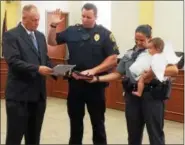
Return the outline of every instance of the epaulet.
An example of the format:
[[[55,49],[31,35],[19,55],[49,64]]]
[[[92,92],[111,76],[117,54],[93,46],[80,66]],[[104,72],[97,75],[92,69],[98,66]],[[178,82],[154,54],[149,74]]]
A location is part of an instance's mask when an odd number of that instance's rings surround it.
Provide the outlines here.
[[[112,34],[112,32],[102,25],[100,24],[98,24],[97,27],[99,31],[104,32],[106,32],[104,33],[109,35],[111,32]]]
[[[78,26],[76,27],[83,25],[78,23],[73,26]]]
[[[109,30],[102,25],[101,24],[97,25],[99,29],[100,27],[101,29],[104,28],[102,29]]]
[[[133,48],[126,50],[127,53],[134,50]]]
[[[133,50],[135,50],[137,46],[135,44],[134,47],[130,49],[128,49],[128,51]]]
[[[135,50],[132,48],[130,49],[126,50],[128,51]]]
[[[100,24],[96,25],[99,27],[103,27],[104,29],[104,26]]]

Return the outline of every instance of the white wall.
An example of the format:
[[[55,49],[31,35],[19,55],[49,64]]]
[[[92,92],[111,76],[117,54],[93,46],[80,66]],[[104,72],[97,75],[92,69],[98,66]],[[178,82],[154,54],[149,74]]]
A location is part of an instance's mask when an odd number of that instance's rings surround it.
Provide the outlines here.
[[[155,1],[155,14],[154,19],[153,34],[154,38],[156,36],[162,37],[165,40],[170,40],[172,43],[174,47],[175,51],[183,51],[183,1]]]
[[[135,44],[134,35],[135,30],[138,25],[138,2],[136,1],[112,1],[111,10],[112,11],[111,16],[112,20],[111,21],[111,29],[116,39],[117,43],[119,47],[120,53],[119,57],[122,57],[126,50],[131,49],[134,45]]]
[[[68,1],[68,5],[69,5],[67,12],[69,12],[69,25],[73,25],[77,23],[81,23],[81,10],[83,3],[83,1]]]
[[[165,41],[170,40],[172,43],[174,47],[175,51],[183,51],[183,1],[155,1],[154,10],[154,16],[153,33],[153,37],[157,36],[162,37]],[[134,32],[136,28],[139,24],[139,11],[138,2],[136,1],[112,1],[111,10],[111,29],[117,41],[118,45],[120,48],[120,57],[121,55],[122,57],[126,50],[131,49],[134,44]]]

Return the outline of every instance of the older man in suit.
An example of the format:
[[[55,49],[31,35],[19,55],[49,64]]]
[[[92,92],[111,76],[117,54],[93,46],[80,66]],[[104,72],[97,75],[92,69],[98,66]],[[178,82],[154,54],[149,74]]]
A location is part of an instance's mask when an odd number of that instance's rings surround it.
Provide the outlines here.
[[[20,145],[22,139],[25,135],[25,143],[31,145],[38,145],[40,141],[40,134],[42,126],[46,105],[46,85],[45,80],[47,75],[51,75],[52,71],[51,64],[47,55],[47,46],[46,42],[45,37],[42,33],[36,30],[39,24],[39,13],[37,9],[34,5],[25,5],[22,11],[22,22],[16,27],[8,31],[4,34],[3,41],[3,49],[4,57],[8,65],[8,74],[7,85],[5,94],[6,100],[7,126],[6,145]]]

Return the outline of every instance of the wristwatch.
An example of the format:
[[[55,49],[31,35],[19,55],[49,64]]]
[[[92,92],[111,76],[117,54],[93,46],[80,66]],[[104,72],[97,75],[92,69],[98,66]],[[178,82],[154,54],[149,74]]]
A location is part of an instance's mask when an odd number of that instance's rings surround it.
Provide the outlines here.
[[[50,23],[50,27],[55,28],[57,27],[57,25],[51,24]]]
[[[96,76],[97,82],[99,82],[100,81],[99,76]]]

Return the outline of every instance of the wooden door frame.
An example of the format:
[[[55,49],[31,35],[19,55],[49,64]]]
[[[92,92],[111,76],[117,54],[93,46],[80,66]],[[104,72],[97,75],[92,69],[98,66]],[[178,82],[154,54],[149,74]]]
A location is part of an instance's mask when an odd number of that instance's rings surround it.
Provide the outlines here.
[[[48,24],[48,14],[50,14],[54,11],[50,10],[45,10],[45,25],[46,23],[45,28],[45,35],[47,38],[49,29]],[[69,25],[69,12],[62,12],[62,14],[64,14],[66,18],[65,23],[64,21],[65,25],[64,29],[66,29]],[[57,60],[64,61],[66,64],[66,60],[65,59],[57,58],[58,59],[51,57],[49,58],[57,61],[59,61]],[[67,46],[65,46],[66,48],[67,50]]]

